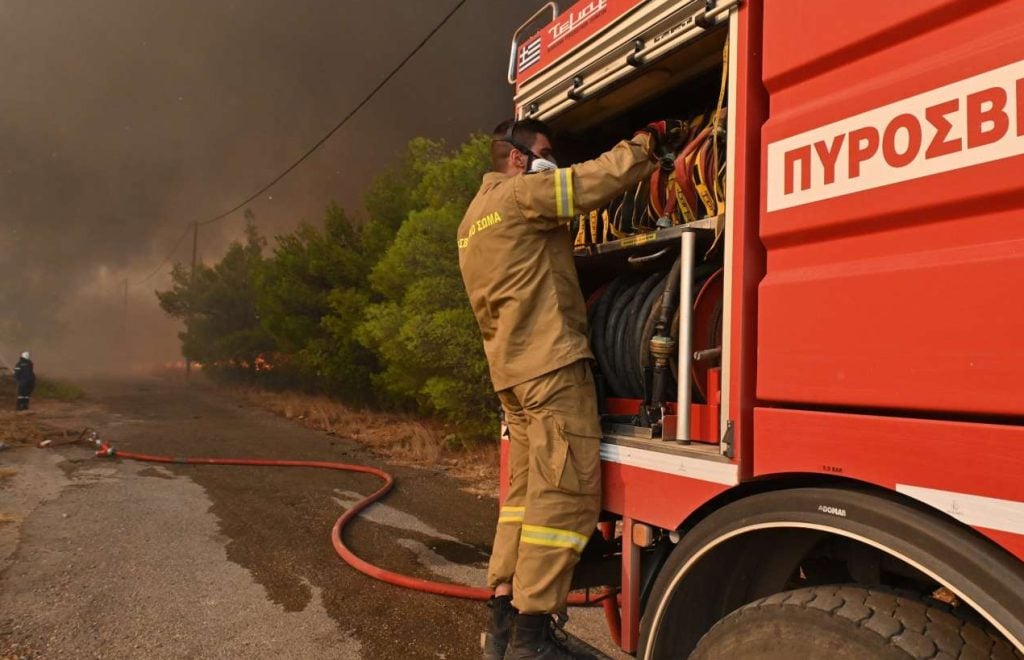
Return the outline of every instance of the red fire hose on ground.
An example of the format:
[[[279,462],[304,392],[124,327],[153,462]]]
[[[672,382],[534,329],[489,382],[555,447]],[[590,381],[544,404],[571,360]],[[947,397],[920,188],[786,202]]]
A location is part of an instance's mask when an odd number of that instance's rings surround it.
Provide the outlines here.
[[[395,482],[393,476],[382,470],[369,466],[336,462],[194,457],[177,457],[146,454],[117,450],[99,438],[95,432],[88,434],[84,432],[78,438],[97,446],[96,456],[115,457],[138,461],[168,464],[314,468],[371,474],[385,482],[377,490],[358,501],[336,520],[331,531],[331,542],[336,552],[346,563],[369,577],[398,586],[432,594],[486,602],[492,594],[489,589],[426,580],[390,571],[374,565],[357,556],[345,543],[343,533],[345,526],[369,506],[383,497],[391,490]],[[616,594],[611,590],[593,594],[589,592],[569,594],[569,606],[595,606],[599,604],[603,607],[612,637],[618,644],[621,626]]]

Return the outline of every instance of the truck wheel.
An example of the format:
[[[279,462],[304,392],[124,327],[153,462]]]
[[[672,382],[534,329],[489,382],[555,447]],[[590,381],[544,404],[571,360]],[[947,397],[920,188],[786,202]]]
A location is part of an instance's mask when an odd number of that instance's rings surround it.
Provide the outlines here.
[[[657,569],[657,578],[643,605],[637,658],[645,660],[688,656],[714,625],[747,603],[790,589],[841,583],[872,587],[885,579],[887,585],[912,585],[914,593],[930,593],[940,586],[954,594],[963,608],[976,614],[1024,652],[1024,567],[1020,560],[959,522],[894,494],[845,486],[787,488],[749,495],[720,507],[684,532],[664,564]],[[859,578],[845,569],[851,565],[845,556],[840,558],[843,570],[802,577],[805,560],[817,549],[834,542],[844,552],[867,548],[904,574],[893,573],[884,577],[867,570]]]
[[[690,658],[694,660],[792,659],[811,660],[895,660],[942,658],[954,659],[985,658],[1015,660],[1021,657],[1006,640],[989,632],[981,625],[963,620],[939,605],[930,605],[908,593],[841,585],[811,587],[772,595],[743,606],[718,622],[702,637]]]

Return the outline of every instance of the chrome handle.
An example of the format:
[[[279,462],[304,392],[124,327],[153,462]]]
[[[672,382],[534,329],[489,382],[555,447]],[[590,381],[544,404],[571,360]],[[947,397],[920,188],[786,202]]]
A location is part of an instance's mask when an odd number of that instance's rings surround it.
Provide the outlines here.
[[[648,255],[633,255],[628,257],[627,260],[630,265],[635,265],[654,261],[667,254],[671,248],[667,247],[659,251]]]
[[[557,3],[551,0],[537,10],[534,14],[517,29],[512,38],[511,49],[507,78],[509,84],[515,85],[517,76],[517,54],[521,33],[546,11],[551,10],[551,21],[558,17],[559,11]]]

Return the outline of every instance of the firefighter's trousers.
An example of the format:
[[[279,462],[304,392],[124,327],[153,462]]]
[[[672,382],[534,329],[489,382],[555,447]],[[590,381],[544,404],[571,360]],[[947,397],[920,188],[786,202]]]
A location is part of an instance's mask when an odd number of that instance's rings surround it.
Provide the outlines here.
[[[17,388],[17,399],[16,410],[25,410],[29,409],[30,396],[34,388],[34,383],[18,383]]]
[[[588,361],[582,360],[498,393],[504,410],[510,438],[510,483],[507,498],[500,510],[488,577],[491,588],[511,580],[513,587],[513,604],[523,614],[553,613],[564,610],[574,565],[596,526],[601,504],[600,463],[600,442],[601,434],[593,376]]]

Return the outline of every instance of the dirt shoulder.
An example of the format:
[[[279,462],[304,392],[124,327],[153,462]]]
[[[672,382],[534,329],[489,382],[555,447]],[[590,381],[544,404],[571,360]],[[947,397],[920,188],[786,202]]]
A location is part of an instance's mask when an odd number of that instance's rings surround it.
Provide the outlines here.
[[[334,436],[353,440],[393,463],[439,469],[464,483],[463,489],[470,493],[493,497],[498,495],[499,454],[496,443],[471,449],[451,448],[451,438],[442,423],[409,415],[355,409],[327,397],[297,393],[270,392],[256,388],[220,387],[219,391],[259,408],[266,410],[308,428],[319,430]]]

